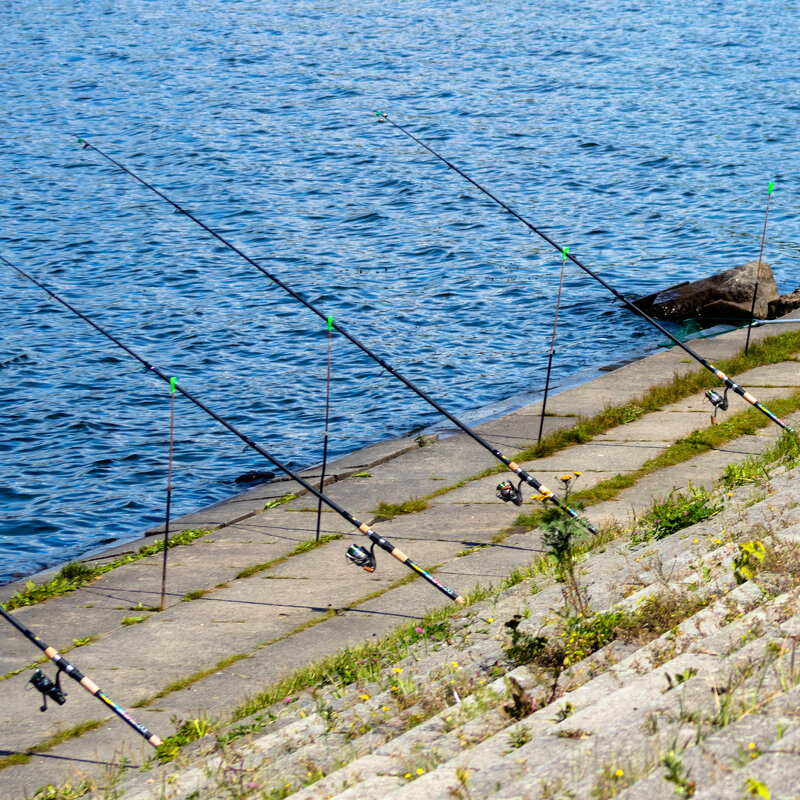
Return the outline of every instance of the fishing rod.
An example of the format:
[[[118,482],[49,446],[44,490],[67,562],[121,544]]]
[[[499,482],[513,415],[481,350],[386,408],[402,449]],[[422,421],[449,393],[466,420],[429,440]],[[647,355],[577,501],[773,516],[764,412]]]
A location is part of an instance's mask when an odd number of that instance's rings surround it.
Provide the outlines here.
[[[545,386],[540,417],[540,422],[537,443],[541,442],[545,413],[549,390],[549,385],[553,358],[555,350],[555,345],[557,324],[561,301],[566,259],[566,255],[569,249],[567,246],[562,252],[562,261],[556,306],[555,309],[550,351],[548,361]]]
[[[99,699],[154,747],[161,745],[162,739],[148,730],[145,726],[138,722],[123,708],[106,695],[91,679],[83,674],[54,648],[46,644],[26,626],[10,614],[0,604],[0,615],[45,653],[48,658],[55,663],[58,669],[54,682],[39,669],[34,672],[29,682],[42,694],[43,704],[39,710],[46,711],[48,697],[59,705],[65,704],[67,693],[61,688],[60,681],[62,671],[76,681],[87,691]]]
[[[748,324],[748,328],[745,347],[745,355],[748,352],[754,312],[759,284],[760,274],[767,224],[770,201],[774,183],[770,181],[768,187],[768,198],[767,202],[758,263],[750,314],[750,320]]]
[[[794,430],[762,404],[752,395],[732,380],[724,373],[682,342],[646,313],[637,307],[592,270],[586,266],[573,255],[567,252],[566,257],[577,266],[607,289],[629,309],[646,320],[724,383],[727,388],[732,390],[782,428],[795,435]],[[376,112],[378,120],[388,122],[395,128],[421,146],[449,168],[465,179],[507,212],[556,249],[563,252],[563,248],[550,237],[469,176],[463,171],[392,119],[384,112]]]
[[[88,324],[172,387],[188,400],[205,412],[298,483],[329,506],[371,540],[372,546],[369,551],[355,543],[348,548],[346,556],[349,561],[370,572],[374,572],[376,565],[374,547],[378,546],[415,572],[451,599],[460,604],[465,604],[465,599],[441,583],[433,576],[413,561],[404,553],[378,534],[365,523],[361,522],[330,498],[284,464],[189,392],[176,383],[165,373],[142,357],[84,314],[53,292],[43,284],[1,255],[0,260],[40,288],[52,298]]]
[[[324,487],[325,475],[326,471],[329,439],[330,405],[331,382],[332,342],[332,326],[333,318],[329,316],[327,321],[328,331],[327,363],[325,417],[323,439],[323,453],[319,486],[320,492]],[[318,499],[316,535],[316,541],[319,542],[321,529],[322,500]]]
[[[175,396],[175,386],[177,381],[176,377],[170,377],[170,424],[168,470],[167,479],[164,542],[164,550],[162,572],[161,599],[160,603],[161,611],[165,610],[166,598],[166,585],[169,542],[171,498],[173,488],[172,483],[172,475],[174,440]]]
[[[519,465],[499,451],[463,422],[445,409],[440,404],[334,321],[333,328],[434,408],[504,464],[521,479],[517,488],[508,480],[498,486],[497,496],[518,506],[522,504],[521,487],[523,483],[534,487],[545,501],[549,501],[578,522],[593,534],[598,532],[594,527],[561,501],[557,496]],[[113,158],[83,138],[75,136],[84,149],[91,149],[158,196],[180,213],[184,215],[229,249],[237,254],[292,297],[326,322],[329,316],[311,303],[221,235],[155,187]]]

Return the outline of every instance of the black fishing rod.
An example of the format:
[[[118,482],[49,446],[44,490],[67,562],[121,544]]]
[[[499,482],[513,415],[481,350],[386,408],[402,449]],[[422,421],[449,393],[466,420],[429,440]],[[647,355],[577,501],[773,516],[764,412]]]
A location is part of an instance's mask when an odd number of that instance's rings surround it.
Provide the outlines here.
[[[755,306],[758,292],[761,267],[766,232],[770,201],[774,183],[770,181],[768,187],[768,198],[767,202],[759,256],[757,267],[757,271],[752,301],[745,346],[745,354],[747,354],[749,347],[751,331]]]
[[[165,373],[142,357],[84,314],[79,311],[40,282],[1,255],[0,260],[40,288],[55,300],[84,321],[164,381],[170,384],[173,391],[177,391],[191,402],[205,412],[315,496],[324,502],[372,541],[372,548],[368,551],[359,545],[351,545],[347,552],[348,560],[370,572],[375,570],[375,560],[374,549],[376,545],[404,564],[457,603],[465,604],[464,598],[445,586],[429,573],[413,561],[404,553],[374,531],[365,523],[361,522],[323,493],[280,461],[178,384]]]
[[[46,710],[48,697],[61,706],[66,702],[66,694],[60,686],[60,677],[63,672],[78,683],[87,691],[99,699],[124,721],[153,746],[157,748],[162,742],[161,738],[151,732],[144,726],[138,722],[123,708],[106,695],[90,678],[84,675],[55,649],[44,642],[22,623],[10,614],[0,604],[0,615],[40,649],[52,661],[56,664],[58,671],[54,682],[38,669],[33,674],[30,681],[43,697],[42,711]]]
[[[555,345],[558,319],[561,301],[566,259],[566,255],[569,249],[565,247],[562,252],[562,261],[556,306],[555,309],[551,344],[548,361],[545,386],[540,417],[540,422],[537,443],[541,443],[546,406],[548,397],[550,380],[552,365],[555,349]]]
[[[330,412],[331,378],[332,348],[332,326],[333,318],[329,316],[327,321],[328,329],[328,337],[327,360],[325,416],[323,439],[323,449],[321,470],[319,486],[320,491],[323,491],[327,464],[329,436]],[[320,498],[318,501],[316,535],[316,541],[318,542],[320,538],[321,528],[321,522],[322,502]]]
[[[518,488],[506,480],[498,489],[498,496],[505,501],[511,501],[518,505],[522,504],[521,486],[523,482],[535,488],[541,495],[593,533],[598,532],[592,525],[563,503],[547,488],[520,466],[500,452],[464,423],[445,409],[441,405],[334,321],[333,328],[380,365],[384,369],[404,384],[503,463],[521,479]],[[82,137],[76,137],[78,142],[86,149],[91,149],[151,191],[257,269],[274,283],[323,320],[328,320],[329,316],[311,303],[221,235],[145,180]]]
[[[602,278],[567,251],[566,257],[587,274],[601,284],[633,312],[646,320],[724,383],[727,388],[732,390],[782,428],[794,434],[794,430],[720,370],[705,359],[668,331],[655,320],[618,292]],[[436,158],[475,187],[545,241],[558,250],[564,253],[564,248],[518,213],[448,160],[392,119],[384,112],[376,112],[378,120],[388,122],[395,128],[429,152]]]

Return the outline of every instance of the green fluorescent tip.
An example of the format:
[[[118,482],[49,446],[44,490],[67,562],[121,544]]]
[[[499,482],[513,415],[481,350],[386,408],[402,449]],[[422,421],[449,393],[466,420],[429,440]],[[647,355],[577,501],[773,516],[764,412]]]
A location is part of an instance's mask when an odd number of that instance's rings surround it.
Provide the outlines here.
[[[328,316],[327,320],[328,330],[332,332],[333,324],[333,318],[332,316]]]
[[[176,389],[177,378],[175,377],[171,377],[169,383],[170,381],[170,388],[172,393],[174,393]]]
[[[768,188],[769,195],[771,195],[772,194],[774,182],[770,180]]]

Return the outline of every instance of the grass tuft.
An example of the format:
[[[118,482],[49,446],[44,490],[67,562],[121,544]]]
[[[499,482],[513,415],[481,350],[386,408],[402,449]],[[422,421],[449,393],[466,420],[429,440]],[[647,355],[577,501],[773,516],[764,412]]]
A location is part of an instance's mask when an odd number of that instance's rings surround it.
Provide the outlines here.
[[[135,553],[126,555],[102,565],[92,565],[80,562],[71,563],[64,566],[51,580],[44,584],[37,584],[32,581],[27,581],[25,588],[11,597],[4,605],[7,611],[41,602],[49,598],[66,594],[77,590],[102,575],[119,567],[156,554],[164,550],[163,538],[154,543],[142,547]],[[197,539],[210,533],[206,530],[189,529],[173,536],[169,539],[169,549],[190,544]]]

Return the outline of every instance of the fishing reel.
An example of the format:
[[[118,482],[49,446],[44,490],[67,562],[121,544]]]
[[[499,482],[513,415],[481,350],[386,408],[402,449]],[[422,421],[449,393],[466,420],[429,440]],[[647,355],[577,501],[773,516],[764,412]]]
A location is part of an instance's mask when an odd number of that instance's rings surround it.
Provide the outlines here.
[[[61,669],[57,671],[55,683],[39,669],[36,669],[29,681],[42,695],[43,699],[43,704],[40,708],[41,713],[46,711],[48,697],[60,705],[65,704],[67,695],[60,686],[60,681]]]
[[[517,506],[521,506],[523,502],[522,489],[522,479],[516,488],[510,480],[503,480],[496,488],[496,496],[505,502],[512,502]]]
[[[728,390],[727,386],[722,397],[713,389],[707,390],[705,393],[705,398],[711,403],[714,408],[711,418],[712,424],[715,424],[718,410],[728,411],[729,402],[727,396],[729,388]]]
[[[360,567],[368,572],[374,572],[376,568],[376,560],[374,552],[374,543],[369,551],[363,546],[356,544],[352,544],[347,550],[345,556],[346,560]]]

